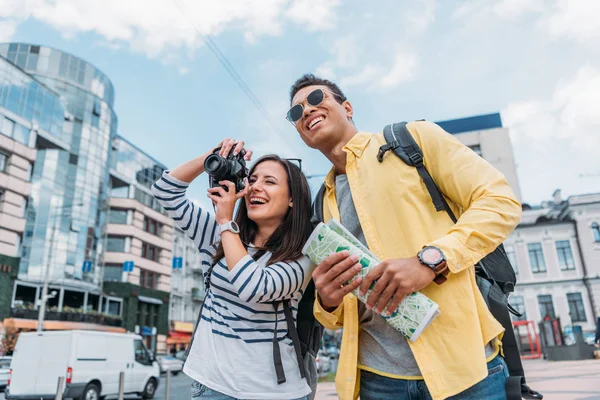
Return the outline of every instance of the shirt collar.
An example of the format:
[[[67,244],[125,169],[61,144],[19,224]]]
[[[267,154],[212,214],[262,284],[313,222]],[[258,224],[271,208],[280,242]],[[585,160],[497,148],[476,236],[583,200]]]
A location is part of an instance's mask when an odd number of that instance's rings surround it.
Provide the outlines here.
[[[373,133],[363,132],[357,132],[343,148],[346,153],[351,152],[357,157],[361,157],[364,150],[367,146],[373,136]],[[335,177],[335,171],[333,167],[332,168],[327,175],[324,180],[325,186],[329,189],[333,189],[334,185]]]

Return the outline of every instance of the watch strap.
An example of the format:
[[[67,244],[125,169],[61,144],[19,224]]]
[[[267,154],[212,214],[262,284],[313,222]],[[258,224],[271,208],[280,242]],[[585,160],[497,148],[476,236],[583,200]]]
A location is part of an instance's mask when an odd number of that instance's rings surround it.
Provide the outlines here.
[[[435,283],[439,285],[445,282],[450,271],[446,261],[444,259],[443,261],[436,265],[433,269],[433,270],[436,275],[436,276],[433,280]]]

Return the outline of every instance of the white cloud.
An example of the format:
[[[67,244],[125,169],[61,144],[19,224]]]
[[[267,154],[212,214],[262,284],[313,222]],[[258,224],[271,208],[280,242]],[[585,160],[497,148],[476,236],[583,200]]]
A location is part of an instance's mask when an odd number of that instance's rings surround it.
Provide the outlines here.
[[[329,0],[325,1],[321,0],[293,0],[291,7],[286,11],[286,16],[298,24],[305,27],[310,31],[321,30],[329,30],[335,28],[336,20],[335,8],[341,4],[341,0]]]
[[[416,54],[404,53],[400,53],[397,55],[391,70],[383,76],[379,82],[379,86],[387,88],[392,88],[411,80],[414,76],[417,70],[418,62]]]
[[[423,32],[434,22],[435,18],[435,14],[437,6],[437,0],[426,0],[419,2],[423,7],[423,8],[408,14],[405,19],[408,32],[413,33],[419,33]]]
[[[542,21],[542,24],[552,35],[569,37],[579,41],[597,46],[598,40],[600,40],[600,25],[598,22],[598,15],[600,15],[600,2],[593,0],[557,0],[555,9]]]
[[[14,21],[8,20],[0,20],[0,42],[6,42],[10,41],[12,37],[16,30],[16,24]]]
[[[179,74],[182,76],[186,75],[190,72],[189,68],[184,67],[180,67],[179,70]]]
[[[320,66],[315,70],[315,75],[316,75],[322,78],[332,80],[336,79],[336,74],[333,68],[328,65],[325,64]]]
[[[516,142],[525,141],[529,139],[538,140],[542,143],[547,140],[560,139],[568,139],[575,151],[595,156],[600,146],[600,116],[597,109],[600,102],[600,71],[590,66],[582,66],[573,77],[557,84],[552,99],[547,101],[537,100],[526,101],[509,104],[502,114],[504,122],[511,130],[511,135]]]
[[[33,19],[49,25],[67,37],[90,32],[95,33],[112,44],[126,43],[130,49],[155,58],[171,52],[186,49],[192,51],[202,45],[202,35],[217,35],[223,31],[233,29],[241,31],[249,41],[265,35],[279,35],[287,18],[310,30],[329,29],[334,27],[335,19],[334,9],[340,4],[339,0],[324,2],[312,0],[303,0],[290,3],[286,0],[230,0],[217,2],[208,0],[105,0],[99,1],[77,0],[3,0],[0,9],[0,17],[7,18],[2,27],[5,35],[13,30],[12,26],[27,19]],[[196,31],[195,25],[201,34]]]
[[[514,19],[529,13],[542,11],[548,4],[543,0],[501,0],[492,7],[495,14],[503,18]]]
[[[345,76],[341,78],[340,83],[342,87],[347,88],[358,85],[368,85],[372,84],[376,81],[376,77],[380,72],[380,68],[376,66],[371,64],[367,64],[360,72],[353,74]]]

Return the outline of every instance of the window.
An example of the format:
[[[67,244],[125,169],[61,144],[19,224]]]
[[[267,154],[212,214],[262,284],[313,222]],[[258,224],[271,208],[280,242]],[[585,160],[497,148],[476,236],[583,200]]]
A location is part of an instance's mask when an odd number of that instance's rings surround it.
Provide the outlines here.
[[[524,302],[524,300],[522,296],[511,295],[509,301],[510,305],[517,311],[521,314],[522,314],[522,317],[518,317],[511,314],[512,317],[514,321],[523,321],[527,320]]]
[[[472,150],[478,155],[481,157],[482,155],[481,149],[480,145],[470,145],[472,146],[467,146]]]
[[[529,243],[528,246],[528,250],[529,256],[532,272],[536,273],[541,272],[546,272],[546,267],[541,243]]]
[[[149,353],[141,340],[135,340],[134,343],[134,349],[135,361],[141,364],[146,365],[152,365],[152,362]]]
[[[1,151],[0,152],[0,172],[5,172],[8,166],[9,155]]]
[[[153,245],[146,243],[142,243],[142,257],[153,261],[158,262],[159,260],[160,251],[159,248]]]
[[[160,236],[161,226],[161,224],[154,220],[147,217],[145,217],[144,220],[144,231],[156,236]]]
[[[597,222],[593,222],[591,226],[593,235],[594,241],[598,243],[600,242],[600,226]]]
[[[571,249],[570,242],[567,240],[563,240],[561,241],[556,241],[556,246],[558,257],[559,263],[561,270],[575,270],[575,265]]]
[[[505,250],[507,254],[507,256],[516,275],[517,273],[518,275],[518,267],[515,253],[514,249],[512,245],[505,245]]]
[[[1,133],[9,137],[13,137],[14,125],[15,127],[15,122],[5,117],[1,117],[3,118],[0,118],[0,133]]]
[[[109,223],[114,224],[127,224],[127,220],[128,212],[127,210],[115,209],[110,209],[109,214]]]
[[[145,270],[141,270],[140,275],[140,286],[146,288],[155,289],[157,285],[158,281],[158,274]]]
[[[542,319],[545,319],[546,317],[555,318],[555,314],[553,305],[552,296],[550,295],[538,295],[538,301],[540,309],[540,312]]]
[[[125,252],[125,237],[110,237],[110,235],[107,239],[106,248],[108,252]]]
[[[567,293],[567,297],[569,308],[571,320],[573,323],[578,322],[586,322],[587,320],[581,293]]]
[[[111,281],[116,281],[120,282],[122,279],[122,273],[123,269],[122,265],[105,265],[103,274],[105,283],[106,282]]]

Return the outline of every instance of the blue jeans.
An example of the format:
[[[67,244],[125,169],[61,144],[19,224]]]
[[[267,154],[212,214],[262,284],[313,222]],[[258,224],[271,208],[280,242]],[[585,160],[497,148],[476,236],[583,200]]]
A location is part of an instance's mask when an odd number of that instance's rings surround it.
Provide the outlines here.
[[[360,385],[360,400],[385,400],[389,399],[400,400],[431,400],[432,398],[423,380],[406,380],[389,378],[366,371],[361,370]],[[508,375],[508,369],[504,360],[501,356],[497,356],[487,364],[488,368],[488,375],[485,379],[461,393],[451,397],[447,400],[506,400],[506,395],[505,386]]]
[[[213,390],[204,385],[203,385],[196,381],[194,381],[191,386],[191,400],[241,400]],[[301,398],[295,400],[307,400],[307,396]]]

